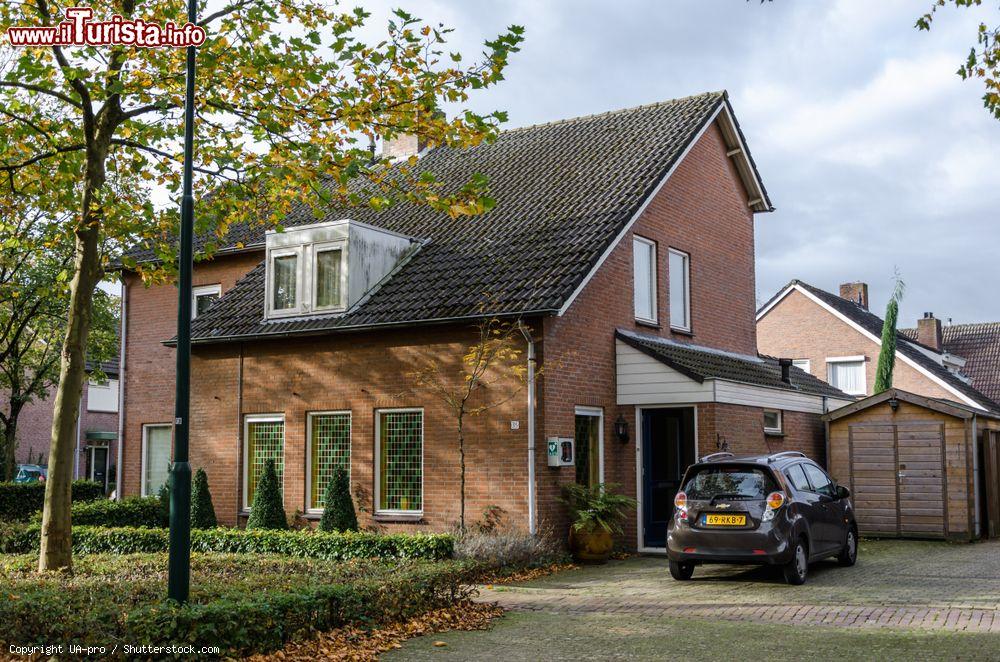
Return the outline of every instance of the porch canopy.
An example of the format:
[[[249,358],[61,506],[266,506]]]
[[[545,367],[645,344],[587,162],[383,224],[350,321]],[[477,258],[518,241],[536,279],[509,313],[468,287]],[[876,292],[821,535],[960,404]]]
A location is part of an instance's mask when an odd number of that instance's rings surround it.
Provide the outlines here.
[[[854,398],[793,365],[787,368],[787,382],[783,377],[783,369],[777,358],[743,354],[675,341],[619,328],[616,332],[617,404],[622,405],[687,404],[713,402],[822,414],[854,402]]]

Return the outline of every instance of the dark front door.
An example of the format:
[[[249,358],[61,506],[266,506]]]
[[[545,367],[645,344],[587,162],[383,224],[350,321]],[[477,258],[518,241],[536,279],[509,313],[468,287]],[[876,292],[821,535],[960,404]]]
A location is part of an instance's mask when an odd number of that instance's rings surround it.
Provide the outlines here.
[[[100,483],[106,491],[108,478],[107,474],[108,458],[108,447],[92,447],[91,466],[91,479],[96,482]]]
[[[695,461],[694,418],[694,409],[689,407],[678,408],[642,409],[642,503],[643,545],[650,548],[665,547],[667,524],[673,512],[673,501],[686,468]]]

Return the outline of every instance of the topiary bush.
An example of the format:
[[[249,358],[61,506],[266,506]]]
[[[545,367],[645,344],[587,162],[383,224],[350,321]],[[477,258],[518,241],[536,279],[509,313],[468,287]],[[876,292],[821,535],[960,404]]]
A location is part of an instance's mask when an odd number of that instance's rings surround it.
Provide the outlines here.
[[[157,498],[159,506],[159,514],[162,526],[167,527],[169,526],[170,505],[170,491],[169,480],[160,487]]]
[[[0,522],[25,522],[30,520],[34,514],[42,510],[44,503],[45,483],[22,483],[0,482]],[[72,502],[92,501],[104,497],[103,487],[99,483],[91,481],[73,481],[71,491]]]
[[[191,528],[196,529],[210,529],[218,526],[217,520],[208,483],[207,475],[203,468],[199,468],[194,477],[192,486],[191,503]]]
[[[274,460],[269,458],[265,465],[264,470],[256,486],[250,515],[246,526],[247,530],[262,529],[280,530],[289,528],[284,508],[280,482],[277,475]]]
[[[325,494],[325,507],[319,525],[320,531],[358,531],[358,522],[352,498],[350,492],[350,482],[348,472],[342,467],[338,467],[335,471],[334,476],[327,486]]]
[[[111,527],[162,527],[159,498],[153,497],[130,497],[120,501],[102,500],[74,503],[71,512],[71,520],[74,525],[89,525]],[[41,524],[41,513],[36,513],[31,521]]]

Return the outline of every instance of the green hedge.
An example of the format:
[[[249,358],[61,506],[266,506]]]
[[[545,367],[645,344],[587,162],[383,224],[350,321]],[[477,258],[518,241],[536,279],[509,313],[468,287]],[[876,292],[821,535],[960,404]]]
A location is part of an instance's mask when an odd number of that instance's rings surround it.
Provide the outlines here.
[[[72,507],[72,525],[115,527],[146,527],[163,528],[169,523],[162,521],[161,509],[158,497],[130,497],[120,501],[113,501],[104,499],[86,502],[74,503]],[[36,524],[41,522],[41,513],[36,513],[31,521]]]
[[[43,509],[45,487],[45,483],[22,483],[0,482],[0,522],[25,522],[31,519],[33,515]],[[93,501],[104,497],[102,485],[92,481],[74,481],[72,485],[72,501],[77,502]]]
[[[155,597],[134,598],[130,584],[105,580],[99,584],[69,585],[47,580],[26,580],[17,589],[16,599],[0,600],[0,640],[28,646],[55,642],[110,646],[126,643],[135,645],[193,647],[194,653],[182,652],[174,656],[186,659],[210,656],[198,654],[201,647],[219,647],[224,658],[275,651],[291,640],[349,624],[367,626],[402,620],[448,605],[468,596],[478,571],[476,564],[457,562],[405,562],[386,568],[381,577],[352,579],[324,584],[300,583],[285,587],[277,580],[273,590],[227,595],[201,602],[194,599],[183,605]],[[81,608],[90,595],[102,596],[86,608]],[[94,577],[79,576],[73,582],[94,582]],[[136,657],[169,657],[161,653]]]
[[[362,558],[439,560],[452,557],[456,538],[448,534],[391,534],[383,535],[366,532],[336,532],[245,530],[218,528],[191,531],[191,549],[196,552],[254,553],[332,560],[342,560]],[[73,526],[73,551],[79,553],[113,553],[118,554],[159,552],[168,550],[169,533],[166,529],[124,527],[112,528]],[[29,553],[39,548],[39,526],[8,525],[0,528],[0,553]]]

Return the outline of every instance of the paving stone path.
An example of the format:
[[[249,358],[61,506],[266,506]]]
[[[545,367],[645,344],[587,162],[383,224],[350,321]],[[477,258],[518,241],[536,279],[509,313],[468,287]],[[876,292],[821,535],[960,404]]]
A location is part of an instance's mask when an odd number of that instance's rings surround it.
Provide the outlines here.
[[[808,583],[800,587],[785,586],[777,569],[728,566],[701,566],[690,582],[676,582],[668,575],[665,558],[641,557],[559,573],[524,585],[483,588],[478,600],[495,601],[512,611],[578,614],[587,613],[621,613],[807,626],[816,625],[853,628],[899,628],[978,632],[1000,632],[1000,541],[970,544],[906,541],[863,541],[858,566],[844,569],[829,561],[812,566]]]

